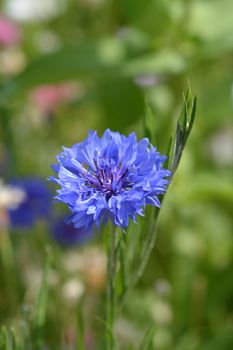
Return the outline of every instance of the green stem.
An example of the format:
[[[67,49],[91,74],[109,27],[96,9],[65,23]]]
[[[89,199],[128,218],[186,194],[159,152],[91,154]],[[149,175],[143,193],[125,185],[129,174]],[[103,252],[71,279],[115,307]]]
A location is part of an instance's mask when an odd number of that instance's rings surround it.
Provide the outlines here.
[[[106,322],[106,350],[114,350],[114,329],[115,307],[115,303],[116,295],[115,290],[116,264],[117,260],[116,241],[116,230],[113,225],[111,232],[108,238],[108,249],[107,256],[108,260],[107,265],[107,286],[106,305],[107,309]]]
[[[158,208],[152,215],[151,223],[149,229],[148,235],[142,247],[142,249],[139,258],[138,257],[139,264],[128,285],[128,286],[123,293],[120,298],[120,305],[121,307],[124,303],[127,297],[133,290],[138,283],[142,276],[146,267],[152,251],[155,245],[156,238],[157,234],[157,224],[158,216],[160,211]]]
[[[16,307],[18,300],[18,281],[16,269],[16,265],[14,253],[12,247],[11,239],[8,226],[4,224],[4,226],[0,228],[0,259],[3,269],[3,277],[5,282],[6,294],[8,301],[9,299],[10,306],[12,310]]]
[[[131,284],[133,289],[136,286],[143,274],[148,262],[149,258],[154,247],[157,234],[157,225],[159,210],[156,210],[156,213],[153,215],[152,222],[149,229],[149,233],[144,245],[142,249],[142,252],[140,256],[140,263]]]
[[[33,344],[32,349],[35,350],[40,350],[43,348],[44,344],[44,330],[46,319],[46,314],[48,305],[49,291],[49,284],[48,280],[49,272],[51,267],[52,259],[51,251],[49,247],[47,247],[46,250],[46,259],[44,267],[42,283],[41,287],[39,291],[36,303],[35,314],[33,322]]]

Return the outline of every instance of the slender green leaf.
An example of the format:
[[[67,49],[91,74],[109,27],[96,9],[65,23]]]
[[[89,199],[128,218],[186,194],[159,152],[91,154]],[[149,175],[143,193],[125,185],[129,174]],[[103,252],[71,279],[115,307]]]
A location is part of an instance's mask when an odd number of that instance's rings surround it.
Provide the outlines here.
[[[154,52],[134,58],[128,57],[127,53],[128,49],[127,44],[122,40],[115,38],[105,38],[95,42],[88,42],[72,47],[64,47],[55,53],[44,55],[31,62],[22,73],[6,82],[0,88],[0,102],[4,103],[9,98],[16,96],[24,91],[39,85],[83,77],[88,75],[100,77],[123,77],[131,78],[138,75],[149,74],[161,74],[165,73],[176,74],[182,72],[187,66],[187,60],[177,52],[165,49],[155,53]]]
[[[2,326],[1,328],[0,335],[0,347],[1,345],[0,349],[5,350],[12,350],[10,337],[9,334],[8,330],[7,330],[6,326]]]
[[[177,122],[176,131],[171,143],[170,151],[169,155],[168,166],[172,173],[173,176],[178,166],[185,146],[193,126],[195,118],[196,112],[196,97],[193,98],[191,90],[188,84],[187,92],[184,95],[184,100],[180,115]]]
[[[176,132],[170,143],[169,149],[170,151],[168,162],[168,166],[171,170],[173,175],[179,164],[182,154],[184,148],[194,123],[196,107],[196,98],[193,99],[189,85],[186,93],[184,96],[184,101],[180,115],[177,122]],[[158,217],[160,212],[160,208],[152,208],[151,213],[151,219],[147,221],[150,223],[148,229],[145,229],[142,225],[141,233],[147,232],[146,236],[142,236],[144,237],[138,257],[137,265],[135,269],[132,273],[131,281],[128,284],[129,288],[125,290],[121,298],[121,302],[123,303],[126,297],[130,292],[137,284],[141,277],[144,271],[150,256],[155,244],[157,233],[157,225]],[[164,198],[164,194],[161,199],[161,204]]]
[[[35,316],[33,324],[33,349],[38,350],[42,349],[43,343],[43,331],[45,323],[47,306],[48,300],[48,294],[49,290],[48,281],[48,276],[50,268],[51,262],[51,253],[50,249],[47,249],[46,254],[47,254],[46,258],[46,262],[44,268],[43,279],[41,288],[39,292],[37,301],[36,305]]]
[[[151,348],[151,344],[156,330],[155,326],[151,326],[147,331],[145,334],[145,335],[138,349],[139,350],[150,350]]]
[[[12,327],[10,331],[12,340],[12,346],[13,350],[24,350],[24,347],[23,347],[21,335],[20,336],[19,332],[15,332],[17,331]]]
[[[121,293],[127,289],[128,277],[127,263],[126,248],[126,243],[124,239],[122,238],[120,242],[120,269],[119,274],[120,272],[120,282],[122,283],[118,283],[121,285]]]
[[[78,306],[77,313],[77,350],[85,350],[85,346],[84,329],[84,319],[82,309],[82,307],[81,302]]]

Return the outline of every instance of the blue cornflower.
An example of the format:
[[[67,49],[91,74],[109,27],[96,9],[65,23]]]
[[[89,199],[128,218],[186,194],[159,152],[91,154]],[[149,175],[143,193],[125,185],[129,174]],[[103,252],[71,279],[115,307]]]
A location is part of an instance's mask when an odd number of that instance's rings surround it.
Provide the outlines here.
[[[84,243],[88,240],[92,238],[94,234],[94,230],[90,229],[91,230],[88,230],[83,227],[79,228],[75,228],[73,224],[71,223],[67,223],[65,222],[65,218],[66,217],[62,216],[52,221],[50,229],[50,233],[52,237],[56,240],[59,245],[66,247],[71,247],[76,245],[80,245]]]
[[[94,223],[99,227],[101,223],[105,223],[110,219],[115,226],[119,226],[124,229],[128,226],[130,217],[135,222],[137,214],[143,216],[143,209],[147,203],[159,207],[160,203],[158,195],[164,193],[169,181],[165,178],[169,176],[170,172],[162,167],[166,157],[161,155],[149,142],[149,140],[145,138],[138,142],[134,132],[127,137],[117,132],[111,132],[108,128],[100,139],[95,131],[90,131],[87,139],[80,143],[76,144],[70,148],[63,148],[63,150],[57,158],[59,164],[53,165],[53,169],[58,173],[58,178],[54,177],[49,178],[61,186],[57,193],[56,199],[67,204],[72,213],[67,220],[67,222],[73,222],[75,227],[79,228],[83,226],[87,228],[91,227]]]
[[[30,228],[33,226],[36,220],[41,218],[46,219],[49,217],[51,208],[51,193],[48,187],[46,182],[42,179],[38,178],[23,178],[17,179],[11,182],[11,187],[21,189],[25,195],[24,200],[15,208],[9,210],[9,214],[10,222],[13,227]]]

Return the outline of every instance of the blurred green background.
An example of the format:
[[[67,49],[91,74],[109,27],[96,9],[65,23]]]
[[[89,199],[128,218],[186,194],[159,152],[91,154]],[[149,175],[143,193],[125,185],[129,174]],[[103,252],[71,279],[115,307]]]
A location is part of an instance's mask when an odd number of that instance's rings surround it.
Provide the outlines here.
[[[36,176],[46,179],[52,172],[50,168],[62,145],[69,146],[84,139],[91,128],[101,133],[107,128],[126,133],[136,131],[139,138],[144,136],[143,118],[148,105],[152,112],[150,117],[154,126],[153,142],[162,153],[166,152],[168,141],[174,130],[175,122],[182,104],[182,95],[188,80],[198,99],[197,118],[179,169],[169,190],[160,219],[157,243],[141,282],[124,307],[116,322],[116,331],[123,349],[127,349],[127,344],[137,344],[150,323],[157,325],[152,348],[159,350],[233,350],[233,189],[232,184],[233,166],[233,19],[233,1],[227,0],[41,0],[37,3],[29,0],[6,0],[1,2],[1,15],[17,27],[18,39],[11,43],[1,42],[1,25],[0,30],[0,167],[1,177],[7,185],[15,177]],[[83,302],[86,326],[87,349],[94,349],[104,326],[95,317],[102,314],[105,277],[103,247],[100,233],[87,245],[68,248],[60,247],[49,235],[46,223],[40,221],[30,230],[13,230],[11,237],[13,254],[17,264],[17,287],[13,288],[13,278],[5,278],[4,267],[1,263],[0,288],[0,324],[17,325],[32,317],[43,268],[46,244],[52,246],[54,258],[53,267],[49,280],[50,290],[45,337],[48,349],[74,349],[77,318],[77,311]]]

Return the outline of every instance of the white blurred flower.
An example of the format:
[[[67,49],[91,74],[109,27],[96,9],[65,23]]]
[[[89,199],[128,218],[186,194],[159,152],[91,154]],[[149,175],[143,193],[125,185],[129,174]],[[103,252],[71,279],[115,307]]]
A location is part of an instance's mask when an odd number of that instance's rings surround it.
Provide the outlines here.
[[[1,207],[5,209],[13,209],[17,208],[18,205],[24,201],[26,196],[25,192],[20,189],[14,187],[10,185],[4,185],[2,180],[0,178],[0,207]]]
[[[122,343],[130,343],[136,347],[134,348],[136,348],[141,340],[142,336],[143,336],[141,330],[134,324],[127,319],[125,318],[118,318],[115,323],[115,326],[114,326],[116,334],[118,339],[121,339]]]
[[[76,252],[72,252],[68,254],[64,257],[63,265],[68,272],[73,273],[79,273],[83,279],[87,288],[97,291],[102,289],[105,285],[106,273],[106,257],[104,253],[101,249],[92,247],[82,251]]]
[[[170,306],[168,303],[161,299],[157,299],[152,306],[151,312],[152,310],[152,316],[158,325],[167,325],[171,323],[172,319],[172,311]]]
[[[41,30],[35,34],[35,36],[34,40],[36,45],[40,51],[41,53],[45,53],[46,54],[54,52],[60,48],[62,43],[59,37],[55,32],[47,30]]]
[[[20,21],[30,21],[45,20],[53,17],[59,14],[64,11],[67,2],[63,0],[42,0],[38,1],[32,0],[5,0],[4,10],[8,16]]]
[[[171,286],[169,282],[167,280],[163,279],[157,279],[155,283],[155,289],[157,293],[163,296],[169,295],[171,292]]]
[[[16,74],[22,71],[24,68],[26,64],[26,58],[24,54],[21,50],[20,48],[14,47],[10,47],[5,49],[0,52],[0,73],[3,75],[11,75]]]
[[[27,291],[26,295],[25,300],[30,301],[34,301],[38,294],[39,289],[40,290],[43,283],[43,269],[41,269],[41,267],[36,265],[28,264],[28,265],[24,267],[24,272],[23,276]],[[60,278],[58,272],[54,270],[49,269],[48,277],[47,281],[49,286],[53,288],[57,288],[57,287],[60,282]]]
[[[208,142],[209,150],[210,155],[216,164],[220,166],[229,166],[233,165],[233,126],[229,126],[224,128],[220,130],[210,138]]]
[[[79,251],[80,252],[74,251],[66,251],[68,252],[64,255],[63,264],[64,268],[70,273],[76,273],[81,271],[84,267],[84,261],[82,253]]]
[[[25,298],[29,300],[29,299],[33,300],[36,296],[38,294],[38,290],[40,290],[42,283],[43,278],[43,274],[42,269],[41,270],[38,266],[34,266],[32,265],[25,268],[24,272],[24,276],[23,276],[25,284],[26,284],[27,288],[27,298]]]
[[[195,258],[201,256],[202,256],[206,249],[204,241],[196,234],[193,232],[187,229],[179,229],[174,236],[173,241],[174,248],[177,253],[191,258]]]
[[[75,278],[69,280],[65,283],[62,289],[62,294],[65,300],[71,303],[73,303],[79,300],[82,296],[85,290],[83,283],[79,280]]]

